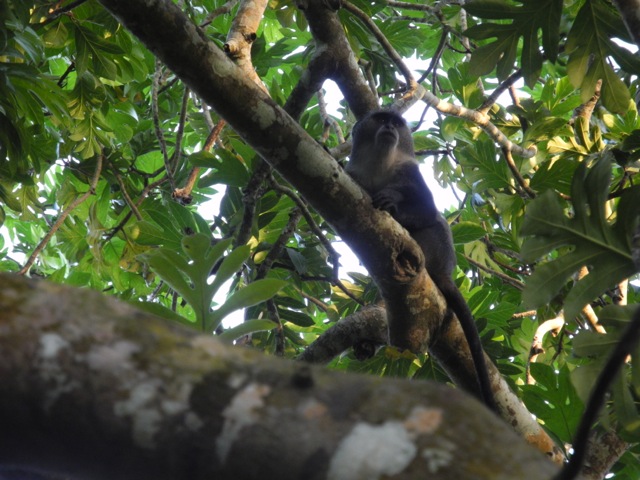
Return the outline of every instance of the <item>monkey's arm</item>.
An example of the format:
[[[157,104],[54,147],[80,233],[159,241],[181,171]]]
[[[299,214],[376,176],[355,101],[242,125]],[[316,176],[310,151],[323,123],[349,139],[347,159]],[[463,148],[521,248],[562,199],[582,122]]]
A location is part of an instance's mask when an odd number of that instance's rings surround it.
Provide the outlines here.
[[[407,161],[394,169],[388,184],[380,190],[372,195],[373,204],[377,208],[387,211],[402,225],[411,232],[424,229],[436,223],[440,215],[435,205],[432,193],[427,186],[416,163]]]

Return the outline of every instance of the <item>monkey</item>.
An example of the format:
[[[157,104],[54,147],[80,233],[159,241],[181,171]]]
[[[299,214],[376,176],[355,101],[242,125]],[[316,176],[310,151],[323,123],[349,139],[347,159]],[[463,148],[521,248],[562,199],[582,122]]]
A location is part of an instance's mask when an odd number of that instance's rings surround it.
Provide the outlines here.
[[[426,270],[447,301],[448,308],[454,312],[460,321],[475,367],[481,396],[487,406],[497,413],[497,408],[490,385],[490,381],[478,331],[469,308],[453,280],[452,275],[456,262],[451,230],[447,221],[436,208],[433,196],[420,172],[415,156],[411,132],[402,116],[392,111],[378,110],[367,115],[354,126],[352,134],[352,151],[345,171],[371,196],[374,207],[390,213],[395,220],[408,231],[424,253]]]

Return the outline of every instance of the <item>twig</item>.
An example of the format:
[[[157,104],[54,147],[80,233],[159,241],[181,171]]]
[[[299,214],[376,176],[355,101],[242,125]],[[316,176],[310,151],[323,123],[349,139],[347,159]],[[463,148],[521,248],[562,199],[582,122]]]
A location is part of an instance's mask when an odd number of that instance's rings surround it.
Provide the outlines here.
[[[382,32],[366,13],[347,1],[343,1],[343,8],[351,13],[362,21],[376,38],[389,57],[403,75],[408,86],[408,90],[405,94],[405,96],[413,95],[416,90],[418,85],[410,70]]]
[[[528,183],[520,173],[516,165],[512,155],[512,151],[503,146],[502,150],[506,161],[508,166],[511,171],[513,176],[518,184],[528,197],[532,199],[536,197],[536,193],[529,187]]]
[[[141,221],[143,218],[136,206],[129,195],[121,176],[115,167],[109,162],[110,167],[115,176],[125,201],[135,216],[138,221]]]
[[[175,184],[169,159],[167,150],[167,146],[164,135],[160,125],[158,99],[158,93],[161,74],[162,76],[162,65],[158,59],[156,62],[156,70],[153,78],[152,87],[152,114],[155,133],[158,140],[163,157],[167,178],[170,184],[171,191],[175,191]]]
[[[302,215],[300,208],[294,208],[289,215],[289,220],[277,239],[274,243],[264,259],[257,268],[256,280],[265,278],[268,272],[277,258],[281,255],[285,245],[294,233],[297,225]]]
[[[503,93],[511,88],[515,83],[518,79],[522,77],[522,72],[520,68],[512,74],[495,89],[492,94],[488,96],[481,106],[476,110],[482,114],[486,114],[496,102],[499,96]]]
[[[191,193],[199,177],[200,167],[193,167],[183,188],[176,188],[173,192],[172,197],[185,204],[191,203]],[[223,119],[220,119],[218,123],[214,126],[206,140],[204,145],[201,151],[209,152],[213,147],[226,123]]]
[[[100,177],[104,158],[102,153],[97,156],[97,162],[94,174],[90,182],[89,189],[84,193],[72,201],[66,209],[60,213],[58,218],[49,231],[35,249],[23,267],[19,270],[18,274],[25,275],[34,263],[38,256],[46,246],[71,212],[79,205],[85,201],[89,196],[95,193],[95,190]]]
[[[335,281],[338,281],[339,275],[339,261],[340,255],[333,247],[331,243],[322,232],[313,218],[306,204],[292,189],[280,184],[271,176],[270,181],[272,188],[286,195],[294,201],[304,217],[311,230],[317,237],[329,254],[331,262],[333,266],[333,277]]]
[[[223,5],[211,11],[200,25],[200,27],[204,27],[210,24],[217,17],[221,15],[229,13],[233,7],[237,4],[238,0],[230,0]]]
[[[69,13],[70,11],[86,2],[88,0],[76,0],[63,7],[61,7],[49,13],[43,22],[36,25],[40,27],[47,25],[55,20],[62,15]]]
[[[181,157],[182,143],[186,121],[187,110],[189,97],[189,88],[185,86],[182,101],[178,126],[176,134],[174,152],[170,161],[171,169],[172,167],[172,175],[175,175]]]
[[[277,307],[274,300],[270,298],[266,303],[268,313],[270,319],[276,324],[275,331],[275,354],[278,356],[283,357],[285,348],[285,337],[283,327]]]
[[[243,191],[243,196],[242,200],[244,208],[241,221],[237,228],[234,242],[234,246],[245,245],[249,240],[251,236],[251,231],[256,211],[256,207],[258,200],[264,193],[266,189],[264,181],[270,174],[271,170],[271,166],[263,159],[259,158],[252,174]]]
[[[429,66],[421,76],[418,80],[418,83],[422,83],[431,72],[436,70],[436,67],[441,57],[447,42],[448,35],[449,31],[447,28],[444,28],[438,45],[431,59]]]
[[[327,105],[325,99],[324,94],[322,90],[318,90],[317,95],[320,114],[326,127],[330,127],[333,129],[337,137],[339,143],[344,143],[345,139],[341,129],[337,121],[327,113]],[[327,141],[324,138],[323,141]]]
[[[495,271],[476,261],[465,255],[463,256],[467,261],[481,270],[503,280],[505,282],[520,290],[523,290],[525,286],[524,283],[507,275],[500,272]]]

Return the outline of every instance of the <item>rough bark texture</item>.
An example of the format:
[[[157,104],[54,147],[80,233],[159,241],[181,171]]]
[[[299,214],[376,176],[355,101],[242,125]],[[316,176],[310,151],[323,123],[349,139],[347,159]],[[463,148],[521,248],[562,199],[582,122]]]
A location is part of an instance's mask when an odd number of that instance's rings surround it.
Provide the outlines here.
[[[542,454],[528,446],[509,427],[473,399],[462,392],[440,384],[394,380],[327,372],[297,363],[265,357],[257,352],[224,346],[215,339],[173,326],[99,293],[5,274],[0,275],[0,465],[21,464],[82,479],[154,480],[243,479],[265,478],[342,480],[388,478],[479,479],[548,478],[557,470]]]

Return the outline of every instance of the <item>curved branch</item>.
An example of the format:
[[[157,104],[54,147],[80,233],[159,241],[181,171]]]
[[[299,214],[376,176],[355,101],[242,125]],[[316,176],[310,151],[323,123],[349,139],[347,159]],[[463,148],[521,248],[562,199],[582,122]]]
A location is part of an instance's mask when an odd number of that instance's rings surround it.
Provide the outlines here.
[[[386,345],[388,341],[388,329],[386,319],[386,312],[384,308],[376,305],[370,305],[361,309],[357,312],[341,319],[324,332],[318,339],[308,346],[303,353],[299,355],[298,360],[318,364],[325,364],[351,347],[361,341],[367,340],[377,345]]]
[[[299,81],[288,98],[284,108],[293,118],[298,119],[312,97],[322,86],[325,80],[329,78],[335,81],[356,117],[360,118],[378,106],[377,98],[372,92],[360,69],[345,33],[344,28],[335,12],[328,6],[328,2],[321,0],[299,0],[297,6],[303,13],[309,25],[315,44],[313,55],[307,67],[303,72]]]
[[[531,158],[538,152],[535,144],[528,148],[522,147],[514,143],[490,121],[490,117],[484,113],[468,109],[462,106],[452,104],[442,100],[430,92],[426,91],[422,100],[426,103],[445,115],[452,115],[469,121],[477,125],[485,131],[497,144],[511,152],[525,158]]]
[[[564,318],[561,313],[558,317],[544,321],[541,325],[539,325],[533,337],[528,359],[526,371],[527,384],[529,385],[536,384],[530,372],[530,367],[531,363],[535,363],[539,354],[544,352],[543,344],[544,336],[550,331],[555,337],[564,325]]]
[[[266,87],[254,69],[251,58],[251,46],[257,35],[257,31],[267,5],[267,0],[242,0],[239,8],[228,34],[224,49],[225,53],[241,68],[246,76],[251,79],[266,92]]]

